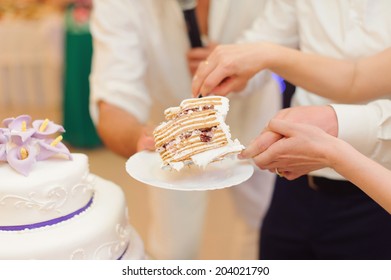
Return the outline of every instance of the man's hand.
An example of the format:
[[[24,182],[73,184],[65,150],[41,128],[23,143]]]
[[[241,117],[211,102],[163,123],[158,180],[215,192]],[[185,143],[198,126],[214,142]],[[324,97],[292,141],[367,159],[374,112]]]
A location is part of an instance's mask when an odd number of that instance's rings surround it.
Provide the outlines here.
[[[247,85],[248,80],[261,70],[267,68],[268,48],[269,45],[262,43],[255,43],[251,44],[243,44],[221,45],[217,46],[204,62],[200,63],[194,76],[192,86],[192,95],[197,97],[200,93],[204,96],[211,94],[225,96],[231,92],[240,91]]]
[[[137,150],[138,152],[144,150],[154,151],[155,149],[155,142],[153,136],[153,127],[149,126],[145,126],[142,130],[139,138],[137,144]]]

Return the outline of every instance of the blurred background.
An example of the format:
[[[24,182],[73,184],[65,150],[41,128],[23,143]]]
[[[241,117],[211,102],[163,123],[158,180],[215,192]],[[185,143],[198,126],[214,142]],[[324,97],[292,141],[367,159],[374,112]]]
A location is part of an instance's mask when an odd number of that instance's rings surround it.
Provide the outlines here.
[[[117,156],[103,147],[93,125],[88,111],[89,83],[88,79],[93,51],[91,36],[89,29],[89,19],[91,8],[91,1],[85,0],[74,1],[66,0],[0,0],[0,118],[14,117],[21,114],[29,114],[35,119],[48,118],[63,125],[66,130],[64,141],[72,152],[80,152],[89,155],[91,172],[120,185],[125,192],[128,204],[130,222],[140,234],[148,251],[147,237],[149,216],[147,193],[148,186],[142,185],[130,177],[125,170],[125,163],[127,159]],[[249,250],[248,255],[240,257],[230,241],[235,232],[231,230],[234,224],[240,222],[234,210],[232,201],[226,189],[211,191],[203,241],[199,259],[257,259],[255,248]]]

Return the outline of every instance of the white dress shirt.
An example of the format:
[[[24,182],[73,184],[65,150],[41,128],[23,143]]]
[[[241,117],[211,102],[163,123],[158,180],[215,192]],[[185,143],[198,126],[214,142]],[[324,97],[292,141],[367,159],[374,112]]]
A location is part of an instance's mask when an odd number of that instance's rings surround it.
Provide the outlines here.
[[[257,20],[252,29],[248,31],[241,41],[269,41],[300,49],[306,53],[314,53],[336,58],[351,59],[371,55],[391,46],[391,18],[388,13],[391,9],[391,0],[351,0],[347,1],[335,0],[320,1],[316,0],[273,0],[267,2],[265,6],[265,14]],[[335,106],[339,124],[339,137],[351,143],[356,149],[387,167],[391,168],[391,157],[387,156],[391,148],[390,144],[391,130],[388,126],[388,120],[391,113],[389,105],[381,103],[375,103],[367,107],[352,107],[348,105],[341,105]],[[297,88],[291,106],[310,105],[322,105],[336,102],[316,95],[301,88]],[[321,169],[311,174],[336,179],[344,179],[332,169]]]
[[[140,122],[157,125],[164,120],[164,110],[169,107],[176,106],[184,99],[191,97],[191,76],[187,66],[186,54],[190,47],[183,14],[176,0],[95,0],[91,26],[94,42],[94,53],[91,79],[90,111],[93,119],[96,123],[98,118],[97,101],[103,100],[127,111],[137,117]],[[201,223],[200,213],[206,204],[200,201],[205,198],[206,192],[180,192],[163,193],[156,189],[155,204],[161,218],[156,218],[155,223],[159,225],[163,237],[170,236],[164,241],[153,241],[156,247],[160,246],[161,256],[170,254],[163,244],[173,241],[172,247],[177,247],[176,258],[188,258],[192,254],[187,252],[198,245],[198,229],[196,225]],[[242,144],[246,145],[257,136],[281,106],[281,98],[277,82],[271,78],[271,72],[255,78],[262,79],[263,87],[252,93],[232,96],[227,122],[231,129],[232,136],[239,139]],[[255,0],[238,1],[234,0],[211,0],[208,20],[209,40],[220,43],[233,43],[261,12],[263,1]],[[250,225],[257,229],[269,203],[275,174],[257,169],[251,179],[237,187],[231,187],[239,211]],[[187,224],[181,227],[181,222],[186,220]]]

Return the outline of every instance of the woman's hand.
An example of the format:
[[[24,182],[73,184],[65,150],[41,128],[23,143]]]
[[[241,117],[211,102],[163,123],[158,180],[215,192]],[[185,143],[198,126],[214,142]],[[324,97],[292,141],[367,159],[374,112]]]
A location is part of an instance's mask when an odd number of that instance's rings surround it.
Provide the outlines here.
[[[268,169],[274,173],[277,169],[280,174],[288,179],[292,180],[310,172],[316,170],[326,167],[332,167],[332,161],[329,159],[333,152],[333,146],[337,145],[338,139],[330,135],[323,130],[315,126],[301,123],[295,123],[283,120],[273,119],[269,124],[268,129],[283,136],[283,138],[273,144],[262,153],[253,158],[256,164],[264,169]]]
[[[288,179],[294,179],[310,172],[330,165],[327,155],[333,152],[330,148],[333,141],[338,139],[332,136],[337,136],[338,128],[338,122],[333,108],[329,106],[301,106],[282,110],[270,121],[268,127],[251,143],[247,147],[238,157],[244,159],[252,158],[257,166],[262,169],[267,169],[272,172],[278,172]]]
[[[207,58],[217,46],[218,44],[211,42],[206,47],[192,48],[188,51],[187,55],[187,59],[190,72],[192,76],[194,76],[199,65],[201,63],[207,60]]]
[[[248,80],[261,70],[267,67],[266,61],[268,56],[267,52],[269,47],[264,43],[258,43],[254,44],[246,44],[220,45],[216,47],[206,60],[199,65],[193,79],[192,92],[194,98],[200,94],[204,96],[211,94],[224,96],[233,91],[241,91],[246,85]]]

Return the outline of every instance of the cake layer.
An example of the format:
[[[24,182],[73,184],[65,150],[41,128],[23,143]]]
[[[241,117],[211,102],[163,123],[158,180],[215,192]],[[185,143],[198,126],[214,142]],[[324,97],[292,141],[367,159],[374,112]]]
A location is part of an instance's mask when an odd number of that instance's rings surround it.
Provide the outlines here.
[[[155,134],[155,138],[156,146],[160,146],[174,139],[184,132],[190,132],[197,129],[208,128],[214,127],[219,125],[220,123],[215,111],[211,110],[199,112],[189,115],[183,116],[172,121],[168,122],[166,126],[161,126],[160,129],[156,129]]]
[[[228,155],[240,152],[244,147],[236,140],[232,142],[229,127],[225,122],[225,118],[229,109],[229,101],[226,97],[216,96],[208,96],[210,97],[186,99],[182,101],[179,107],[168,108],[164,113],[167,120],[158,126],[154,131],[155,146],[163,161],[162,167],[170,166],[179,171],[185,165],[193,163],[204,166],[211,162],[220,160]],[[197,156],[195,161],[193,156]]]
[[[190,111],[193,112],[205,110],[210,109],[214,109],[220,112],[220,114],[226,114],[228,110],[228,99],[223,97],[213,96],[207,96],[209,97],[198,98],[186,99],[182,101],[179,107],[174,107],[166,109],[164,113],[167,120],[170,120],[187,113]]]
[[[65,216],[74,212],[87,205],[92,196],[93,192],[89,176],[88,157],[83,154],[72,154],[73,160],[65,160],[62,158],[53,158],[37,162],[32,171],[28,176],[24,176],[14,170],[6,163],[0,163],[0,178],[2,178],[0,185],[0,228],[3,226],[20,226],[43,222]]]
[[[166,150],[161,156],[163,160],[172,161],[181,161],[185,158],[197,153],[216,148],[227,144],[226,138],[225,137],[221,137],[218,139],[214,138],[212,142],[200,142],[200,141],[196,139],[196,141],[192,142],[187,142],[188,146],[179,146],[174,149],[170,150]]]
[[[142,242],[135,231],[128,223],[127,209],[124,195],[122,189],[115,184],[94,175],[89,175],[92,177],[95,191],[93,197],[92,205],[86,210],[80,214],[66,221],[53,225],[30,230],[16,231],[0,231],[0,259],[116,259],[134,259],[144,258],[144,251]]]

